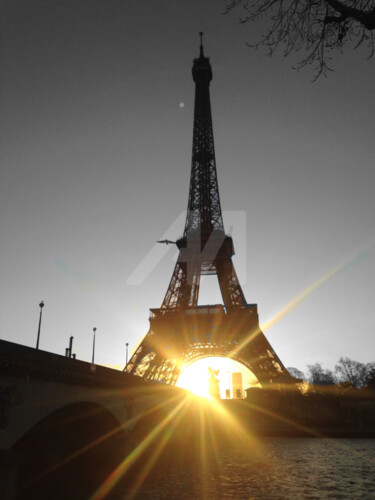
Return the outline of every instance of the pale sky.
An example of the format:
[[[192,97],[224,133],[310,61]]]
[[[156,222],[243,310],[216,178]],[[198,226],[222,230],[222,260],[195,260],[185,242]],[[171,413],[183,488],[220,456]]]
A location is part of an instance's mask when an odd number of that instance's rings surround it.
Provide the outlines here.
[[[269,59],[261,49],[255,52],[245,45],[250,31],[262,27],[240,26],[236,15],[222,16],[225,1],[68,0],[10,0],[2,2],[1,117],[1,172],[0,217],[2,242],[0,255],[1,309],[0,338],[35,347],[41,299],[45,301],[40,348],[63,355],[72,334],[78,359],[92,360],[92,327],[97,327],[96,362],[122,368],[125,361],[125,342],[132,349],[148,331],[148,310],[161,304],[174,268],[176,248],[155,246],[156,240],[166,237],[173,240],[182,235],[188,195],[193,123],[194,84],[191,75],[192,60],[198,55],[198,31],[205,31],[205,52],[210,58],[213,70],[211,97],[219,187],[226,231],[234,220],[235,265],[248,303],[257,303],[261,323],[270,325],[265,334],[284,364],[306,371],[306,363],[320,362],[329,369],[344,355],[363,362],[375,361],[375,222],[374,59],[366,60],[366,51],[348,49],[333,62],[335,71],[313,84],[313,68],[298,72],[291,70],[294,61],[277,53]],[[200,303],[221,302],[216,283],[205,282]],[[148,254],[149,271],[134,284],[131,278]],[[292,302],[295,307],[274,324],[272,319]]]

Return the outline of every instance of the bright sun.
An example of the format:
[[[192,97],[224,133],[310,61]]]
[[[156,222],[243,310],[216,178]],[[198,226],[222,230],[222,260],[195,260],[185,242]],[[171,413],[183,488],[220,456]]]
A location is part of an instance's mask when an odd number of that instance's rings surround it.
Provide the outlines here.
[[[228,398],[228,389],[231,398],[233,397],[234,387],[233,388],[232,373],[242,373],[242,384],[241,397],[243,397],[243,389],[259,386],[259,382],[254,375],[249,369],[237,362],[227,358],[215,357],[210,357],[199,360],[188,367],[183,371],[178,380],[177,386],[188,390],[201,397],[210,398],[209,387],[209,368],[220,371],[217,376],[219,382],[220,396],[223,399]]]

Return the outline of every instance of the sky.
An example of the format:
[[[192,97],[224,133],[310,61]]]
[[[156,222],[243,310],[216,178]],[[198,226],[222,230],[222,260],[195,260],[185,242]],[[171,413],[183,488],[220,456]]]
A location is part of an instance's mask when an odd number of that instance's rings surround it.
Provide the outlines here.
[[[375,119],[373,93],[374,63],[365,50],[348,48],[333,61],[334,72],[312,84],[314,72],[312,67],[296,72],[291,67],[296,60],[277,53],[270,59],[262,50],[250,50],[245,41],[262,31],[262,26],[240,26],[237,13],[222,15],[226,1],[200,0],[146,0],[3,0],[0,5],[2,41],[0,89],[1,102],[0,265],[0,338],[32,347],[36,344],[40,300],[44,301],[40,349],[64,355],[70,336],[74,337],[73,350],[79,359],[91,361],[93,327],[97,327],[95,361],[103,365],[123,368],[128,343],[130,353],[149,329],[149,309],[160,307],[172,274],[177,253],[175,248],[155,244],[161,238],[175,239],[182,235],[189,187],[193,122],[194,84],[191,75],[192,62],[199,49],[198,31],[205,31],[205,51],[212,63],[211,100],[219,187],[226,230],[233,235],[236,254],[233,260],[248,303],[258,303],[259,318],[267,337],[284,364],[306,371],[306,365],[318,362],[331,370],[342,355],[364,362],[375,361],[375,208],[374,187]],[[202,284],[200,304],[222,302],[214,276]]]

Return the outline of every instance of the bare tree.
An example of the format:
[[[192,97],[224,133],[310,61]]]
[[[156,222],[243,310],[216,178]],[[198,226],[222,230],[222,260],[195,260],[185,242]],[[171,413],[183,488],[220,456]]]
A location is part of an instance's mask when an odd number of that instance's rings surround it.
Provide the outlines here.
[[[367,376],[366,380],[365,385],[371,387],[373,391],[374,389],[375,391],[375,364],[374,362],[372,363],[368,363],[366,364],[367,372]]]
[[[367,363],[366,366],[367,374],[365,384],[366,385],[370,384],[371,382],[375,383],[375,362],[370,362],[372,363]]]
[[[225,13],[240,9],[242,13],[239,23],[259,22],[266,22],[264,33],[260,39],[254,43],[249,45],[253,47],[266,46],[270,55],[281,45],[284,55],[288,56],[292,52],[301,50],[306,54],[295,68],[298,69],[309,64],[315,64],[317,68],[316,78],[330,70],[329,63],[334,51],[341,50],[346,43],[354,42],[354,48],[365,43],[369,48],[369,57],[373,56],[374,48],[375,12],[375,0],[231,0],[226,7]]]
[[[327,369],[323,369],[320,363],[316,363],[312,365],[307,365],[308,371],[309,376],[308,377],[309,382],[313,384],[320,385],[332,385],[335,383],[334,376],[331,370]]]
[[[337,365],[335,365],[335,372],[339,378],[340,382],[348,382],[355,388],[363,387],[369,383],[372,378],[374,367],[375,369],[375,363],[367,363],[366,365],[360,362],[351,359],[347,357],[341,357]]]

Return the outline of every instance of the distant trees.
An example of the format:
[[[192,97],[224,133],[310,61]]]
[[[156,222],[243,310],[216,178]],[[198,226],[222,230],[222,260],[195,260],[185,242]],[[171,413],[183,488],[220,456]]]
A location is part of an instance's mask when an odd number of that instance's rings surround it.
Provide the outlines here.
[[[375,386],[375,363],[368,363],[367,365],[369,370],[368,373],[367,385],[371,383]]]
[[[373,381],[375,386],[375,362],[366,363],[366,364],[353,360],[348,357],[340,357],[338,362],[335,366],[333,371],[322,367],[321,363],[307,364],[307,376],[305,376],[304,372],[294,367],[287,367],[287,371],[295,378],[308,381],[312,384],[319,385],[345,384],[355,388],[359,388],[367,386]]]
[[[309,64],[315,64],[317,68],[317,77],[331,69],[328,64],[334,51],[342,51],[344,45],[353,41],[355,48],[365,43],[369,48],[370,57],[374,51],[375,9],[375,0],[230,0],[225,9],[225,13],[240,9],[242,13],[239,23],[261,22],[265,24],[264,31],[259,40],[249,45],[253,47],[266,46],[270,55],[281,45],[285,57],[294,52],[303,51],[305,55],[297,66],[296,70]]]
[[[313,384],[320,385],[333,385],[335,382],[334,376],[332,371],[328,369],[323,369],[320,363],[316,363],[311,365],[307,365],[308,371],[308,381]]]
[[[302,371],[292,367],[287,368],[287,369],[291,375],[297,378],[305,379],[312,384],[319,385],[348,384],[354,388],[359,388],[367,386],[372,380],[375,380],[375,362],[371,362],[366,364],[353,360],[348,357],[341,357],[335,366],[333,371],[322,367],[321,363],[315,363],[307,366],[308,370],[306,379]]]
[[[365,364],[351,359],[347,357],[340,357],[338,364],[335,365],[335,373],[339,383],[349,382],[353,388],[358,388],[363,387],[369,384],[371,380],[375,377],[375,363],[369,363]]]

